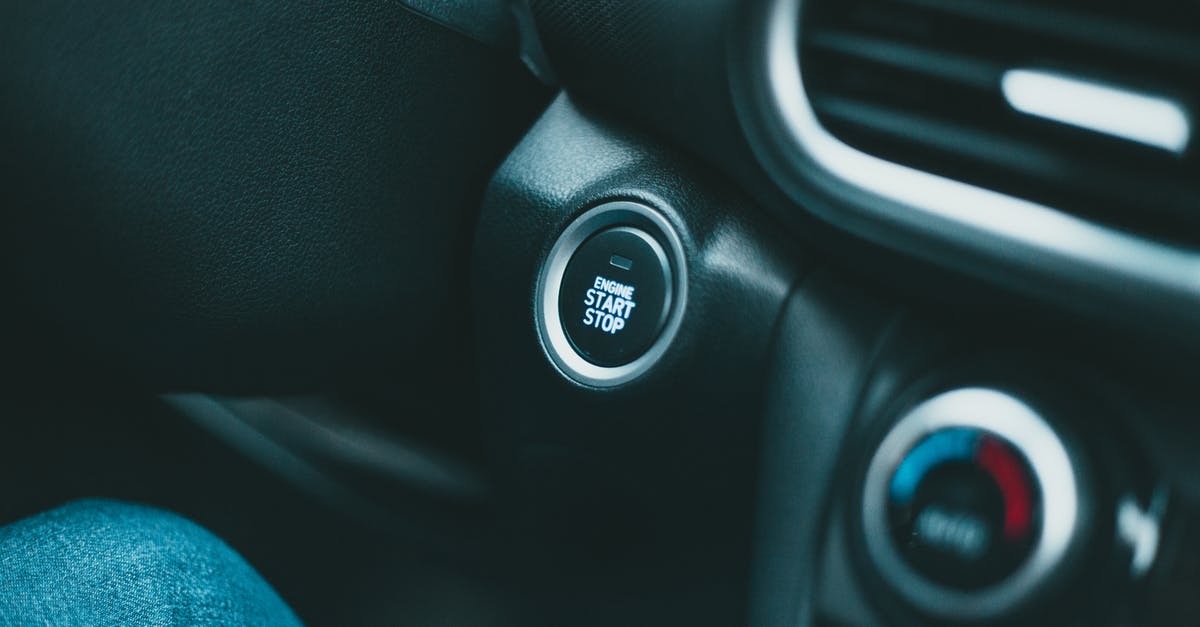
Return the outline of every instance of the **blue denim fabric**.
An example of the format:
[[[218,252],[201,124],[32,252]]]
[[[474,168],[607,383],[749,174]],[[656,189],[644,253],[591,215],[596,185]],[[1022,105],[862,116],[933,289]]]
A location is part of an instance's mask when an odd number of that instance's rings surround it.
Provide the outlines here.
[[[0,529],[0,625],[300,625],[298,619],[266,582],[228,545],[198,526],[178,516],[159,510],[109,501],[93,500],[75,502]]]

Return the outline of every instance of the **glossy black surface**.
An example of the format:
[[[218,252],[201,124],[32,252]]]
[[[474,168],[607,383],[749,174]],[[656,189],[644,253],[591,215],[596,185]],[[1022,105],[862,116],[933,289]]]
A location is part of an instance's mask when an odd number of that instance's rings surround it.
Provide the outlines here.
[[[559,300],[560,316],[566,336],[577,352],[591,363],[610,367],[626,364],[640,356],[659,337],[671,306],[672,269],[661,244],[645,231],[628,227],[615,227],[595,234],[581,245],[569,261],[563,278]]]

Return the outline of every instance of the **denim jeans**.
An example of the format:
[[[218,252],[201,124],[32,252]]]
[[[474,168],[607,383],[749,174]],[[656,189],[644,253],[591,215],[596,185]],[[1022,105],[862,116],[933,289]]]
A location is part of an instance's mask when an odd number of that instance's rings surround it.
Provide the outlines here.
[[[233,549],[204,529],[176,515],[151,508],[101,500],[75,502],[0,529],[0,625],[300,625],[298,619],[276,593]]]

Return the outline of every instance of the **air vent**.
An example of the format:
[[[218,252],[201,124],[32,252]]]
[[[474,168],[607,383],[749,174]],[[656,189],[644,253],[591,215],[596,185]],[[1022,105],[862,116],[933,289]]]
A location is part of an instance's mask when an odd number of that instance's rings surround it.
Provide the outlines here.
[[[803,4],[800,58],[805,90],[820,124],[843,143],[884,159],[1029,200],[1132,231],[1189,244],[1200,242],[1200,150],[1191,128],[1194,106],[1200,102],[1200,6],[1193,0],[1039,0],[809,0]]]

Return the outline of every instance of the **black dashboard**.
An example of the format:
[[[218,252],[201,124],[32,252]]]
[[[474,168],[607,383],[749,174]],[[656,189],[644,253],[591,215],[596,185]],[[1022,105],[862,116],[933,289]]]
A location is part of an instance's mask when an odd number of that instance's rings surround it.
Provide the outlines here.
[[[564,367],[557,346],[536,336],[547,322],[514,314],[504,335],[479,327],[484,372],[544,370],[540,380],[499,379],[484,395],[511,437],[503,448],[519,464],[529,520],[565,521],[581,535],[564,541],[605,555],[587,568],[602,580],[561,594],[577,612],[580,596],[640,613],[651,597],[659,620],[735,624],[744,611],[753,625],[1038,624],[1186,624],[1195,575],[1189,560],[1197,473],[1189,396],[1200,269],[1187,221],[1198,197],[1190,135],[1194,43],[1157,3],[1143,10],[1122,4],[893,2],[535,2],[529,5],[550,68],[566,88],[492,180],[476,242],[479,300],[500,298],[490,286],[499,275],[536,278],[558,237],[609,201],[636,203],[662,215],[681,241],[691,289],[677,334],[645,374],[617,388]],[[1030,89],[1078,90],[1098,108],[1129,106],[1114,121],[1072,120],[1031,101]],[[630,524],[636,559],[585,534],[618,522],[615,512],[638,511],[646,524]],[[626,570],[690,582],[676,599]],[[606,491],[602,513],[576,501],[586,482]],[[751,584],[744,598],[727,588],[743,577]],[[649,496],[667,490],[659,481],[673,481],[670,503]],[[690,469],[686,477],[672,475],[665,462]],[[521,234],[535,234],[532,245],[512,246]],[[696,595],[707,585],[727,592]]]
[[[479,553],[521,625],[748,625],[752,627],[927,625],[1191,625],[1200,609],[1200,427],[1193,408],[1200,343],[1200,173],[1193,125],[1200,111],[1200,14],[1189,2],[1096,0],[486,0],[442,3],[413,0],[381,3],[10,3],[0,16],[0,182],[11,209],[0,216],[0,253],[10,306],[0,313],[0,329],[23,373],[9,387],[32,396],[69,385],[153,397],[293,484],[348,510],[384,512],[384,528],[437,501],[392,535],[448,538],[449,553]],[[305,589],[322,591],[350,568],[342,554]],[[382,589],[366,569],[341,582],[355,600],[360,580]],[[274,562],[275,574],[300,576],[292,557]],[[240,502],[273,507],[259,492],[242,492]]]

